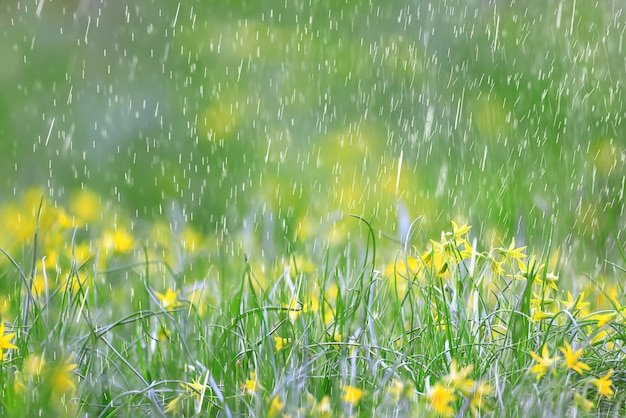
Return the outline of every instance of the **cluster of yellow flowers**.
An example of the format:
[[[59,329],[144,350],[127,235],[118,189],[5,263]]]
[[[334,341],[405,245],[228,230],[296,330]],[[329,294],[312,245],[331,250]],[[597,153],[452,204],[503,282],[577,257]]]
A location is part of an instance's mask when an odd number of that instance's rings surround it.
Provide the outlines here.
[[[547,345],[543,345],[540,356],[532,350],[530,354],[536,363],[529,369],[539,380],[550,371],[555,373],[560,363],[566,368],[574,371],[581,375],[586,371],[590,371],[591,367],[580,359],[583,354],[583,349],[574,350],[567,340],[562,347],[559,347],[559,351],[563,354],[563,359],[557,354],[551,357]],[[587,377],[586,381],[595,386],[599,395],[609,398],[613,396],[614,392],[612,388],[613,383],[611,377],[614,371],[611,368],[605,375],[598,378],[593,376]],[[589,404],[584,403],[585,409],[588,409]]]
[[[487,409],[488,399],[493,396],[494,389],[488,384],[481,381],[476,381],[468,378],[474,366],[470,365],[459,370],[457,363],[453,360],[450,365],[449,373],[442,378],[431,387],[427,387],[427,398],[429,402],[429,407],[435,412],[444,417],[456,415],[456,412],[453,404],[459,399],[468,400],[462,404],[468,405],[472,415],[478,415],[482,409],[483,412]]]

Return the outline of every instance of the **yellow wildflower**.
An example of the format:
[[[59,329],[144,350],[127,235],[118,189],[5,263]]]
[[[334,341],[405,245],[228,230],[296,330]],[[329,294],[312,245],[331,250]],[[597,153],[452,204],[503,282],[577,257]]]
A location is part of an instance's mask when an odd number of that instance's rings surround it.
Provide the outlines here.
[[[332,410],[329,396],[324,396],[319,402],[315,403],[313,410],[315,416],[320,417],[328,418],[332,416]]]
[[[165,294],[159,292],[155,292],[156,297],[157,297],[164,309],[171,310],[177,307],[182,305],[180,301],[178,301],[178,295],[179,291],[174,291],[171,287],[166,290]]]
[[[432,407],[435,411],[443,416],[453,416],[455,412],[453,407],[449,404],[455,401],[456,397],[453,392],[453,389],[444,386],[440,383],[436,383],[435,386],[430,389],[427,396],[430,402]]]
[[[19,348],[10,342],[14,338],[15,334],[15,333],[4,335],[5,329],[5,327],[4,322],[0,322],[0,358],[3,358],[4,355],[3,352],[4,349],[16,349]]]
[[[287,309],[289,318],[292,322],[295,322],[299,316],[304,310],[304,305],[303,303],[299,301],[294,297],[295,298],[292,298],[289,304],[283,304],[283,307]]]
[[[91,191],[86,190],[82,190],[77,192],[72,196],[70,204],[70,209],[73,214],[77,215],[80,220],[86,222],[91,222],[101,218],[103,206],[100,197]]]
[[[180,411],[181,407],[181,406],[180,402],[184,394],[180,394],[174,398],[167,404],[165,409],[164,412],[166,413],[170,413],[176,414]]]
[[[277,394],[272,400],[270,404],[269,412],[268,413],[268,417],[272,418],[277,417],[284,407],[284,403],[280,401],[280,400]]]
[[[584,351],[580,349],[574,352],[572,348],[568,342],[565,342],[565,346],[558,349],[563,353],[567,367],[581,374],[583,370],[591,370],[591,368],[586,364],[578,360]]]
[[[581,292],[578,298],[574,299],[569,291],[566,293],[568,294],[567,301],[562,301],[562,303],[569,311],[573,313],[580,310],[590,305],[590,302],[584,302],[584,298],[585,292]]]
[[[242,389],[246,395],[254,395],[257,390],[259,387],[256,374],[256,370],[254,370],[249,373],[249,377],[242,386]]]
[[[29,354],[24,361],[23,370],[27,375],[31,376],[38,376],[40,375],[45,364],[45,360],[44,360],[43,356],[33,355],[35,354]]]
[[[405,383],[398,379],[394,379],[386,390],[396,403],[400,401],[400,399],[405,398],[411,397],[414,393],[413,387],[410,385],[405,384]]]
[[[57,366],[54,371],[52,375],[52,384],[56,392],[69,392],[76,393],[76,386],[74,382],[74,378],[71,372],[78,366],[74,363],[71,363],[71,358],[68,358],[65,362]]]
[[[343,385],[343,393],[341,399],[345,402],[352,404],[357,404],[361,399],[363,395],[363,391],[361,389],[348,385]]]
[[[531,367],[530,371],[535,374],[537,379],[541,378],[551,368],[557,363],[559,359],[558,355],[555,355],[555,357],[550,357],[549,355],[548,348],[545,344],[542,349],[542,357],[538,356],[535,352],[531,351],[530,352],[531,357],[537,362],[533,367]]]
[[[515,238],[512,238],[511,243],[507,249],[500,249],[499,251],[503,256],[507,260],[510,262],[514,260],[517,262],[519,269],[525,271],[526,269],[526,265],[523,260],[527,256],[523,252],[526,248],[526,246],[515,248]]]
[[[119,229],[114,231],[110,231],[104,234],[103,241],[103,245],[106,252],[112,251],[120,253],[126,253],[130,252],[133,248],[134,244],[134,239],[129,233],[121,229]]]
[[[185,382],[179,384],[183,388],[199,401],[200,399],[208,388],[207,386],[199,381],[199,379],[194,379],[191,383]]]
[[[277,336],[273,336],[273,338],[275,342],[276,347],[276,351],[279,351],[283,349],[290,341],[288,338],[285,338]]]
[[[467,225],[467,223],[463,224],[460,228],[456,223],[456,222],[451,220],[451,224],[453,229],[453,237],[455,238],[464,240],[462,235],[467,235],[467,234],[471,229],[472,227]]]
[[[600,328],[607,324],[617,317],[618,313],[616,312],[611,312],[609,313],[595,313],[584,319],[587,319],[597,321],[597,327]]]
[[[473,391],[470,401],[470,407],[475,411],[485,409],[485,398],[493,395],[494,388],[488,384],[480,382],[481,383],[477,383]],[[480,414],[476,414],[477,416]]]
[[[595,385],[597,389],[599,394],[609,398],[613,396],[614,392],[611,387],[613,382],[610,378],[614,371],[611,369],[603,376],[599,378],[591,378],[591,383]]]
[[[452,389],[458,390],[465,396],[469,395],[473,388],[475,382],[471,379],[468,379],[468,377],[473,368],[472,365],[467,366],[460,370],[461,371],[457,370],[457,365],[456,361],[452,360],[449,374],[443,377],[442,381],[448,386]]]

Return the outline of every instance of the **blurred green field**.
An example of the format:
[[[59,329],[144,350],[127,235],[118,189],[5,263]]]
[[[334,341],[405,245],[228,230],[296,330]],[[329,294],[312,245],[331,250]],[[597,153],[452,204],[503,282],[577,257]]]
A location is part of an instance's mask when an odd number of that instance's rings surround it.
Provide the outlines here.
[[[279,254],[287,241],[294,242],[300,231],[326,227],[351,212],[367,218],[392,241],[404,238],[407,223],[419,218],[425,232],[435,233],[448,225],[449,218],[469,220],[485,238],[496,242],[514,233],[519,241],[541,246],[551,232],[565,262],[585,271],[611,271],[603,260],[616,258],[615,243],[624,225],[624,131],[623,10],[617,1],[592,6],[571,1],[548,1],[539,9],[526,2],[409,2],[393,0],[377,4],[359,1],[276,2],[268,1],[103,4],[92,2],[6,2],[0,17],[3,63],[0,73],[1,200],[8,203],[30,186],[45,188],[54,201],[67,202],[76,190],[90,190],[138,219],[180,218],[209,233],[219,230],[256,236],[258,247],[268,248],[267,235]]]

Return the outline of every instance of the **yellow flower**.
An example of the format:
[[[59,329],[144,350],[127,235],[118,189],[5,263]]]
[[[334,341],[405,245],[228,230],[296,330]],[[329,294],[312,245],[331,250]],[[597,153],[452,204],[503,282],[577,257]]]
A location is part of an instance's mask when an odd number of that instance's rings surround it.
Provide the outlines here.
[[[572,348],[568,342],[565,342],[565,346],[558,349],[563,353],[567,367],[581,374],[583,370],[591,370],[591,368],[586,364],[578,360],[583,352],[582,348],[576,351],[572,351]]]
[[[95,221],[101,217],[103,205],[102,206],[101,198],[92,192],[87,190],[81,190],[72,196],[70,204],[70,209],[72,213],[78,216],[81,221],[88,222]]]
[[[321,417],[328,418],[332,416],[332,410],[330,402],[330,398],[328,396],[324,396],[320,401],[315,404],[313,408],[313,412],[317,417]]]
[[[174,291],[171,287],[167,289],[165,294],[159,292],[155,292],[156,296],[159,300],[164,309],[171,310],[177,307],[182,305],[178,300],[178,291]]]
[[[289,304],[283,304],[284,307],[288,310],[288,314],[289,318],[292,322],[295,322],[299,316],[304,310],[304,305],[303,303],[299,301],[294,297],[295,298],[292,298]]]
[[[27,389],[26,384],[25,386],[24,380],[21,373],[20,372],[16,372],[14,378],[13,386],[16,394],[22,394],[26,393]]]
[[[276,347],[276,351],[279,351],[285,347],[290,341],[288,338],[284,338],[277,336],[273,336],[275,343]]]
[[[249,373],[249,377],[242,386],[242,389],[246,395],[254,395],[257,390],[259,387],[256,374],[256,370],[254,370]]]
[[[531,367],[530,371],[535,374],[537,379],[541,378],[552,367],[556,364],[559,359],[558,355],[555,355],[555,357],[550,357],[547,346],[545,344],[542,349],[542,356],[540,357],[534,352],[530,350],[530,355],[537,363],[532,367]]]
[[[604,396],[609,398],[613,396],[614,392],[611,387],[613,382],[610,378],[613,373],[612,369],[607,372],[607,374],[600,378],[591,378],[591,383],[595,385],[600,395]]]
[[[160,327],[157,333],[157,336],[158,340],[163,341],[167,340],[171,335],[171,331],[168,329],[164,327]]]
[[[361,399],[363,395],[363,391],[361,389],[348,385],[343,385],[343,393],[341,399],[345,402],[352,404],[357,404]]]
[[[503,257],[510,262],[513,260],[517,261],[518,266],[520,270],[525,271],[526,269],[526,265],[523,260],[527,256],[523,252],[526,248],[526,246],[515,248],[515,238],[512,238],[511,243],[508,248],[504,250],[500,248],[499,252],[503,255]]]
[[[4,355],[2,350],[5,349],[16,349],[19,348],[10,342],[14,338],[15,334],[15,333],[4,335],[5,329],[5,327],[4,322],[0,322],[0,356],[2,359]]]
[[[456,397],[453,392],[453,389],[446,387],[439,383],[436,383],[435,386],[430,389],[427,396],[430,402],[433,409],[438,413],[444,416],[453,416],[455,412],[453,407],[449,404],[455,401]]]
[[[480,382],[476,386],[472,394],[470,401],[470,407],[475,411],[485,409],[485,398],[493,395],[494,388],[488,384]],[[476,414],[477,416],[480,414]]]
[[[607,324],[611,321],[617,317],[618,313],[617,312],[603,313],[599,313],[599,312],[591,315],[584,319],[587,319],[597,321],[597,328],[600,328]]]
[[[453,229],[453,236],[454,238],[463,239],[462,236],[467,234],[471,229],[472,227],[467,225],[467,223],[463,224],[460,228],[455,221],[451,220],[451,224]]]
[[[71,358],[68,358],[64,363],[57,366],[53,372],[52,377],[52,384],[55,391],[60,392],[69,392],[76,393],[76,386],[74,382],[74,378],[71,372],[78,366],[74,363],[71,363]]]
[[[179,385],[188,391],[188,392],[198,400],[203,396],[208,387],[202,383],[200,383],[198,379],[194,379],[191,383],[185,382]]]
[[[132,250],[134,245],[134,241],[133,237],[129,233],[122,229],[119,229],[112,232],[108,232],[104,235],[103,242],[104,247],[107,252],[111,250],[121,253],[127,253]]]
[[[165,413],[169,413],[171,412],[175,414],[176,414],[180,411],[181,407],[181,406],[180,402],[183,396],[183,394],[181,394],[171,400],[166,406],[166,407],[164,411]]]
[[[413,387],[397,379],[394,379],[386,390],[396,403],[400,401],[400,399],[405,398],[411,397],[414,393]]]
[[[39,356],[31,354],[26,357],[23,367],[23,371],[28,375],[32,377],[33,376],[38,376],[40,375],[45,364],[45,360],[44,360],[43,356]]]
[[[268,413],[268,417],[272,418],[277,417],[284,407],[284,403],[281,402],[277,394],[272,400],[270,404],[269,412]]]
[[[457,389],[465,396],[469,395],[471,392],[475,383],[474,380],[467,378],[472,370],[474,366],[470,365],[460,370],[457,370],[457,365],[456,361],[452,360],[450,367],[450,371],[448,375],[444,376],[443,382],[452,389]]]
[[[568,296],[567,301],[562,301],[562,303],[569,311],[573,313],[576,311],[581,310],[591,304],[588,302],[584,302],[584,298],[585,292],[581,292],[578,298],[574,299],[569,291],[567,292]]]

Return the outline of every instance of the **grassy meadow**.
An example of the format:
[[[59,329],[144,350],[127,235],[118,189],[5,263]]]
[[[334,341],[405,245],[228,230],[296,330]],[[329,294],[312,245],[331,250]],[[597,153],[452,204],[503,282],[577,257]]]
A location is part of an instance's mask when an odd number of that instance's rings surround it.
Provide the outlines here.
[[[97,194],[80,191],[64,206],[53,206],[40,190],[29,190],[15,203],[2,207],[1,297],[2,333],[1,413],[5,416],[254,416],[270,417],[393,416],[621,416],[626,412],[624,388],[626,373],[624,289],[617,283],[591,277],[574,289],[563,289],[549,242],[536,253],[510,239],[494,246],[485,245],[469,225],[452,222],[440,235],[428,237],[421,232],[419,219],[414,222],[404,247],[391,251],[380,244],[380,235],[370,222],[356,215],[341,220],[350,237],[331,236],[320,251],[312,243],[296,242],[272,265],[246,255],[217,258],[221,238],[199,233],[189,225],[172,226],[160,222],[133,225],[124,214],[112,210],[103,215]]]

